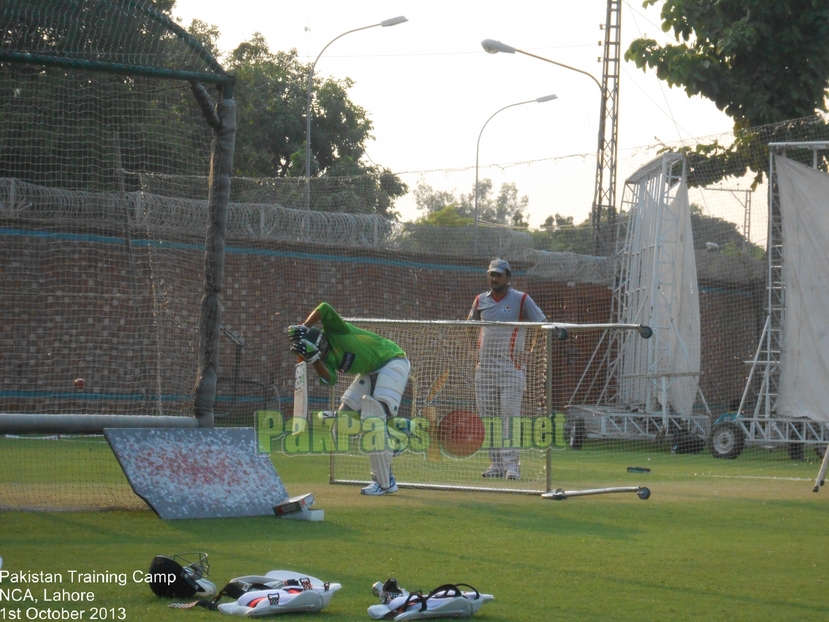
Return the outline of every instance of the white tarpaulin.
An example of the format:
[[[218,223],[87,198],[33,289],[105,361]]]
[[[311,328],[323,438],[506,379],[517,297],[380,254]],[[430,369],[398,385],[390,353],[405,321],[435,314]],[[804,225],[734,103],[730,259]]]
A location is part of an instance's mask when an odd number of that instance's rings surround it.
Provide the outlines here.
[[[806,417],[813,420],[829,422],[829,278],[827,274],[829,267],[829,175],[778,155],[776,162],[782,222],[783,262],[783,282],[785,286],[784,317],[782,336],[781,369],[777,413],[783,416]]]
[[[699,296],[687,187],[683,176],[682,184],[673,201],[666,209],[670,210],[677,223],[676,238],[670,241],[675,245],[675,261],[673,265],[670,316],[667,312],[667,307],[662,307],[666,317],[657,318],[659,325],[671,325],[667,338],[669,344],[670,358],[667,368],[671,372],[678,375],[671,379],[668,392],[669,402],[676,412],[684,416],[690,416],[697,395],[700,366],[700,342],[701,338]]]
[[[647,342],[630,336],[623,345],[621,395],[628,406],[644,406],[651,410],[664,400],[681,416],[690,416],[698,391],[698,376],[700,368],[700,322],[699,299],[687,188],[684,170],[681,179],[673,178],[671,192],[666,192],[666,160],[658,160],[645,167],[637,181],[639,194],[629,213],[628,244],[630,255],[627,262],[625,279],[628,285],[627,303],[621,322],[648,324],[654,329],[654,336]]]

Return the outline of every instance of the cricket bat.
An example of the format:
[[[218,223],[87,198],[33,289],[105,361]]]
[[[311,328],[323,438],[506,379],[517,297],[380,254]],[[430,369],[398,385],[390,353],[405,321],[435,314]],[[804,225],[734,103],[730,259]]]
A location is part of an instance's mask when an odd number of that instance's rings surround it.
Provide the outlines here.
[[[448,369],[440,374],[431,385],[430,389],[425,401],[423,409],[423,416],[429,423],[430,444],[427,450],[427,461],[440,461],[441,454],[438,436],[438,423],[437,412],[435,407],[431,405],[445,385],[450,375],[450,370]]]
[[[294,390],[294,400],[292,426],[292,435],[296,436],[302,433],[307,429],[308,417],[308,398],[307,375],[307,364],[304,360],[297,363],[295,367]]]

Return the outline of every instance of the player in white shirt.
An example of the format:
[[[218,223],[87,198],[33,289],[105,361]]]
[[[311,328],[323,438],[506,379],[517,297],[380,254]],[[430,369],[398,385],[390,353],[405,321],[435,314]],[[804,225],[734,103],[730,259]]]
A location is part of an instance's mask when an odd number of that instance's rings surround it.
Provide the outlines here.
[[[483,326],[479,339],[479,354],[475,380],[476,400],[480,417],[501,417],[504,438],[508,438],[510,419],[521,416],[521,404],[526,385],[525,373],[516,355],[524,350],[525,330],[518,327]],[[494,259],[486,271],[491,290],[476,297],[467,319],[491,322],[542,322],[545,318],[544,313],[528,294],[513,289],[510,284],[511,268],[508,262],[502,259]],[[494,448],[489,450],[491,465],[481,475],[486,478],[495,477],[516,480],[520,479],[519,449]]]

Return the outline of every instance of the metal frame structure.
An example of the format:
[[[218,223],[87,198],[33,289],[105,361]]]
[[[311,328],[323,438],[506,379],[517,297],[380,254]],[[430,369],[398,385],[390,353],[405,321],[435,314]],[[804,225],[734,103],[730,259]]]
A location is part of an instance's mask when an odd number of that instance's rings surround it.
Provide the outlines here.
[[[821,422],[800,418],[777,416],[776,410],[781,370],[782,333],[785,322],[785,285],[783,275],[784,256],[780,199],[775,162],[776,155],[784,155],[788,149],[806,149],[812,151],[812,167],[817,168],[820,151],[829,150],[829,142],[824,141],[769,143],[769,165],[767,267],[766,321],[753,359],[745,362],[751,366],[737,414],[724,418],[715,424],[714,432],[725,432],[728,436],[720,447],[716,448],[716,439],[711,451],[720,450],[724,457],[736,457],[746,444],[773,448],[786,446],[792,459],[802,459],[805,445],[814,447],[820,455],[829,441],[829,426]],[[753,402],[755,407],[750,415],[744,414],[747,406]]]
[[[574,391],[567,410],[571,448],[579,448],[586,438],[638,439],[656,441],[684,432],[699,438],[707,438],[710,412],[701,391],[697,389],[697,402],[706,414],[683,416],[670,409],[667,393],[676,380],[690,373],[671,370],[672,344],[666,337],[673,327],[652,325],[654,336],[646,341],[632,339],[630,333],[609,331],[603,335]],[[686,170],[685,157],[679,154],[667,153],[642,168],[627,180],[623,205],[629,213],[638,209],[643,199],[648,197],[655,210],[653,231],[658,239],[645,239],[639,227],[630,227],[627,219],[620,220],[617,241],[617,268],[613,291],[611,322],[635,322],[645,320],[641,315],[647,305],[654,310],[653,317],[674,317],[670,292],[674,284],[671,276],[676,260],[678,221],[664,209],[677,195]],[[644,267],[651,267],[650,282],[640,282]],[[631,395],[646,395],[644,403],[633,404]]]
[[[553,406],[553,378],[552,357],[548,354],[552,351],[554,341],[564,341],[573,333],[585,331],[600,331],[629,334],[634,339],[645,341],[653,336],[652,328],[639,324],[610,323],[606,324],[531,322],[499,322],[456,320],[406,320],[367,318],[345,318],[350,322],[360,324],[408,325],[414,327],[426,324],[433,326],[465,326],[477,329],[483,326],[533,328],[543,330],[545,347],[545,369],[544,404],[545,416],[552,418],[556,415]],[[512,493],[536,495],[553,492],[552,471],[552,453],[555,449],[551,447],[544,450],[544,481],[520,483],[513,487],[500,487],[466,484],[447,485],[425,482],[409,482],[398,480],[398,487],[438,490]],[[339,472],[336,451],[329,455],[329,484],[365,485],[371,482],[361,479],[351,479]],[[409,379],[412,389],[413,411],[423,416],[424,407],[431,405],[433,398],[426,395],[428,389],[418,387],[416,377],[413,373]],[[338,406],[333,386],[329,394],[329,410],[334,411]],[[589,493],[568,492],[571,497]]]
[[[616,230],[616,195],[619,94],[619,82],[621,59],[621,0],[607,0],[607,11],[604,42],[600,117],[594,199],[591,216],[594,255],[608,255],[615,244],[612,236]],[[605,226],[602,226],[603,211],[605,215]]]

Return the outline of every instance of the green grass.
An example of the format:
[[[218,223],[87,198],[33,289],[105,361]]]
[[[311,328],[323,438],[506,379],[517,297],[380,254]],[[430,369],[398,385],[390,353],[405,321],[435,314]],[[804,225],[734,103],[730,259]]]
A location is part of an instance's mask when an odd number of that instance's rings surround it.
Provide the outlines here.
[[[482,620],[826,620],[829,612],[826,595],[829,491],[813,494],[807,478],[815,474],[813,467],[782,466],[766,479],[750,477],[750,460],[720,461],[707,456],[609,452],[600,473],[614,472],[634,458],[650,460],[651,476],[621,474],[616,483],[648,484],[653,494],[647,502],[630,493],[550,501],[535,496],[445,492],[402,489],[395,495],[378,498],[362,497],[356,487],[329,485],[327,457],[273,457],[290,494],[313,492],[326,517],[323,522],[286,521],[271,517],[201,520],[162,521],[149,511],[70,513],[0,512],[0,555],[4,560],[3,569],[53,572],[82,571],[129,573],[129,585],[55,586],[94,591],[96,607],[123,607],[131,622],[216,619],[214,611],[170,609],[143,584],[131,582],[132,571],[146,571],[154,555],[204,550],[210,557],[210,579],[219,586],[236,576],[286,568],[344,584],[322,614],[300,616],[305,620],[369,620],[365,609],[376,602],[370,591],[371,584],[394,575],[406,588],[427,590],[446,582],[464,582],[496,597],[475,618]],[[572,469],[572,482],[591,481],[601,461],[587,451],[554,461],[554,474]],[[7,620],[14,608],[25,610],[30,604],[2,601],[0,620]],[[28,585],[39,598],[44,586]],[[704,471],[713,464],[720,470],[716,476]]]

